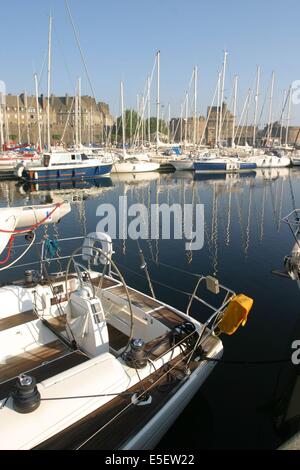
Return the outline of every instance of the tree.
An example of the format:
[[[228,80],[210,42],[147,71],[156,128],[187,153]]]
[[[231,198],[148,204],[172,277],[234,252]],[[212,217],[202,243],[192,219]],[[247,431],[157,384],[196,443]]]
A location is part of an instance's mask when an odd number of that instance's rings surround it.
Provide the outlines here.
[[[141,137],[141,132],[142,124],[139,116],[136,111],[127,109],[124,113],[125,121],[125,139],[126,143],[132,143],[137,137],[138,129]],[[122,143],[122,117],[119,115],[112,131],[112,140],[115,141],[116,131],[117,128],[117,139],[118,143]],[[150,117],[150,133],[153,140],[153,135],[156,134],[156,128],[157,122],[156,117]],[[159,132],[167,135],[167,126],[164,120],[159,120]],[[148,119],[144,119],[144,140],[148,140]]]

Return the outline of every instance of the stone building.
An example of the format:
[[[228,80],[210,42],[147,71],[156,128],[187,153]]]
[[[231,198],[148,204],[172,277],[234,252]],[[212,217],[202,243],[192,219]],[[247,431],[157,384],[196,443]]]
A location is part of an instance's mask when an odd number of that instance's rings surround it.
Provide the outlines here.
[[[219,119],[220,115],[221,107],[214,106],[207,108],[207,116],[206,139],[206,144],[212,147],[216,145],[216,141],[217,127],[219,124]],[[232,136],[232,132],[234,117],[232,113],[229,110],[226,103],[223,103],[222,108],[222,123],[220,135],[220,139],[222,142],[225,141],[231,145]]]
[[[26,94],[18,95],[7,95],[5,101],[3,108],[3,117],[4,137],[5,141],[11,141],[35,144],[38,142],[37,109],[35,96],[26,96]],[[109,112],[109,107],[106,103],[98,102],[92,97],[88,96],[81,96],[81,125],[81,139],[82,143],[96,142],[99,143],[105,139],[105,130],[113,125],[113,119]],[[75,98],[66,94],[64,97],[57,97],[51,94],[50,101],[50,129],[51,143],[54,144],[61,140],[67,145],[75,143]],[[42,143],[46,143],[47,139],[47,98],[40,94],[38,101]]]
[[[186,140],[189,143],[193,143],[194,139],[194,117],[189,117],[186,122],[186,119],[176,118],[172,118],[170,122],[170,133],[176,143],[182,142]],[[196,143],[200,143],[202,136],[204,132],[206,119],[202,115],[196,119],[196,132],[195,137]],[[203,142],[206,140],[204,135]]]
[[[262,145],[267,144],[272,145],[276,145],[285,144],[286,140],[286,134],[287,130],[285,126],[281,126],[280,122],[276,121],[269,127],[267,124],[260,132],[260,144]],[[300,146],[300,126],[289,126],[288,130],[287,141],[287,145],[292,146],[297,145],[295,146]]]
[[[238,145],[245,145],[247,144],[253,146],[254,127],[253,125],[249,125],[247,126],[236,126],[235,129],[235,144]],[[260,141],[260,135],[258,129],[256,125],[255,134],[255,139],[257,145]]]

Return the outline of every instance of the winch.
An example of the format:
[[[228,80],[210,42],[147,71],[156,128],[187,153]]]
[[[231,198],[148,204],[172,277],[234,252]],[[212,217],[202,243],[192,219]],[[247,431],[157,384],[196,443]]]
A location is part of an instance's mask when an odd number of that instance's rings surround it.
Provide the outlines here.
[[[21,374],[18,378],[16,383],[12,392],[13,406],[15,410],[20,413],[29,413],[35,410],[39,407],[41,399],[40,398],[40,394],[37,388],[36,381],[34,377],[25,374]]]

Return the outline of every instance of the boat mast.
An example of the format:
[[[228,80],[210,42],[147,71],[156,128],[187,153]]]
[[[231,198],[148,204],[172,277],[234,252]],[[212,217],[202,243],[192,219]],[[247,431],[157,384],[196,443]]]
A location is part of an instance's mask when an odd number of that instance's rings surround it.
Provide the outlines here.
[[[150,119],[151,115],[150,104],[151,106],[150,99],[150,78],[148,75],[147,80],[147,99],[148,117],[147,127],[148,129],[148,133],[149,147],[151,143],[151,134]]]
[[[292,93],[291,92],[292,90],[290,85],[289,90],[288,107],[287,124],[286,128],[285,141],[285,147],[287,147],[288,139],[288,135],[290,123],[291,111],[291,97]]]
[[[28,113],[28,99],[26,89],[24,92],[24,97],[26,113],[26,125],[27,139],[27,143],[30,144],[29,124]]]
[[[223,117],[222,115],[223,109],[224,91],[225,81],[226,69],[227,55],[228,55],[227,51],[224,51],[224,57],[223,64],[222,77],[221,96],[220,104],[219,123],[219,132],[218,139],[219,143],[220,143],[222,136],[222,121]]]
[[[171,106],[169,102],[168,107],[168,142],[170,145],[170,130],[171,114]]]
[[[183,131],[182,127],[183,117],[183,105],[181,102],[181,106],[180,121],[180,146],[182,143],[182,136],[183,132],[181,131]]]
[[[125,125],[124,106],[124,96],[123,81],[121,81],[120,86],[121,107],[121,111],[122,127],[122,141],[123,153],[124,159],[126,154],[125,149]]]
[[[51,48],[52,26],[52,17],[50,13],[49,19],[49,23],[48,42],[48,64],[47,85],[47,148],[49,152],[51,149],[50,125],[50,104],[51,82]]]
[[[221,78],[221,74],[220,72],[218,76],[217,93],[217,103],[216,120],[215,139],[215,146],[217,146],[219,141],[218,139],[219,133],[218,129],[219,125],[219,117],[220,99],[220,88]]]
[[[160,106],[160,51],[158,51],[157,54],[157,116],[156,135],[156,152],[158,152],[159,142],[159,126]]]
[[[187,144],[187,137],[188,119],[188,104],[189,100],[188,93],[186,93],[185,108],[185,119],[184,136],[184,146],[188,145]]]
[[[142,95],[141,98],[140,109],[141,109],[140,113],[141,111],[141,146],[144,147],[144,95]]]
[[[257,66],[256,83],[255,105],[254,119],[253,132],[253,147],[255,147],[256,137],[256,127],[257,123],[258,105],[259,90],[260,80],[260,66]]]
[[[275,74],[273,70],[272,75],[271,85],[270,98],[269,115],[268,122],[268,126],[267,141],[267,145],[269,144],[271,136],[271,131],[272,125],[271,120],[272,122],[272,112],[273,98],[274,86]]]
[[[283,126],[285,110],[286,98],[286,94],[287,94],[286,90],[284,90],[283,97],[282,110],[281,114],[280,127],[280,147],[282,144]]]
[[[4,142],[3,124],[3,105],[4,97],[2,93],[0,93],[0,150],[3,150]]]
[[[75,91],[75,108],[74,112],[75,116],[74,115],[75,121],[75,148],[77,149],[79,145],[79,141],[78,126],[78,107],[79,109],[78,100],[78,84]]]
[[[132,147],[133,139],[132,131],[133,129],[132,130],[133,124],[133,111],[131,108],[130,113],[130,138],[129,142],[130,140],[130,144]]]
[[[135,139],[136,137],[136,144],[138,148],[140,144],[140,98],[138,93],[137,95],[137,105],[136,103],[137,108],[137,112],[136,129],[136,134]]]
[[[237,101],[237,90],[238,82],[238,78],[237,74],[234,78],[234,83],[233,102],[233,113],[232,132],[232,140],[231,147],[234,147],[235,145],[235,131],[236,119]]]
[[[79,147],[81,146],[82,142],[82,122],[81,103],[81,79],[79,76],[78,81],[78,133]]]
[[[20,113],[19,106],[20,108],[19,101],[19,95],[17,95],[17,117],[18,133],[18,143],[21,144],[21,137],[20,120]],[[3,129],[2,130],[3,132]]]
[[[196,65],[194,68],[194,106],[193,125],[193,142],[194,148],[196,145],[196,137],[197,131],[196,133],[197,125],[196,127],[197,109],[197,74],[198,70]]]
[[[41,151],[42,145],[41,140],[41,136],[40,117],[39,107],[39,103],[38,84],[37,75],[35,72],[34,77],[35,85],[36,111],[37,121],[38,139],[38,145],[39,151]]]

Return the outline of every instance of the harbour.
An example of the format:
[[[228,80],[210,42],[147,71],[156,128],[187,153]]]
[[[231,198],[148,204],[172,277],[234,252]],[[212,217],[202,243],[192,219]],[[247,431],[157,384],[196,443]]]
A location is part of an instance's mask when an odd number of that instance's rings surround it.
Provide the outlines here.
[[[290,387],[289,374],[290,364],[275,361],[289,358],[292,352],[291,345],[298,333],[297,302],[298,291],[295,282],[273,275],[271,270],[282,269],[284,256],[289,252],[292,240],[288,230],[281,221],[282,215],[289,212],[300,190],[300,174],[298,170],[280,169],[252,175],[216,175],[199,179],[175,174],[151,174],[152,179],[129,177],[124,181],[111,177],[110,187],[106,181],[88,189],[72,187],[64,194],[72,207],[70,214],[59,223],[56,239],[72,237],[71,227],[75,223],[79,225],[78,237],[94,230],[95,224],[94,214],[99,201],[104,204],[115,200],[116,210],[118,197],[127,194],[128,203],[139,201],[149,204],[148,199],[155,201],[179,203],[193,199],[205,203],[206,220],[212,220],[205,230],[204,250],[188,252],[182,240],[161,240],[145,240],[141,242],[155,291],[157,296],[181,309],[185,309],[188,299],[187,294],[195,283],[193,275],[199,271],[212,273],[227,283],[234,284],[236,289],[245,291],[255,299],[255,306],[246,327],[240,331],[238,336],[228,339],[224,356],[224,364],[220,363],[170,431],[157,447],[161,449],[171,446],[167,435],[172,435],[172,445],[199,447],[199,442],[203,442],[203,448],[230,448],[233,439],[237,448],[277,448],[284,439],[276,425],[277,404]],[[116,261],[123,271],[129,284],[148,294],[149,288],[143,272],[139,268],[139,259],[135,241],[130,240],[115,240]],[[14,182],[1,182],[1,203],[2,207],[30,205],[43,201],[54,201],[61,196],[61,190],[54,188],[30,192],[21,192]],[[204,421],[199,429],[182,432],[182,427],[196,411]],[[5,280],[10,281],[23,276],[24,267],[6,271]],[[180,273],[175,268],[192,273],[182,277],[179,288],[177,280]],[[218,382],[222,384],[222,403],[220,403]],[[234,401],[234,406],[226,407],[223,403]],[[165,265],[174,266],[174,270],[169,271]],[[30,256],[22,262],[31,262]],[[246,429],[245,434],[240,433],[241,428]],[[231,223],[238,218],[239,224]],[[165,285],[173,286],[171,291]],[[28,267],[36,268],[36,264]],[[286,294],[282,296],[283,288]]]

